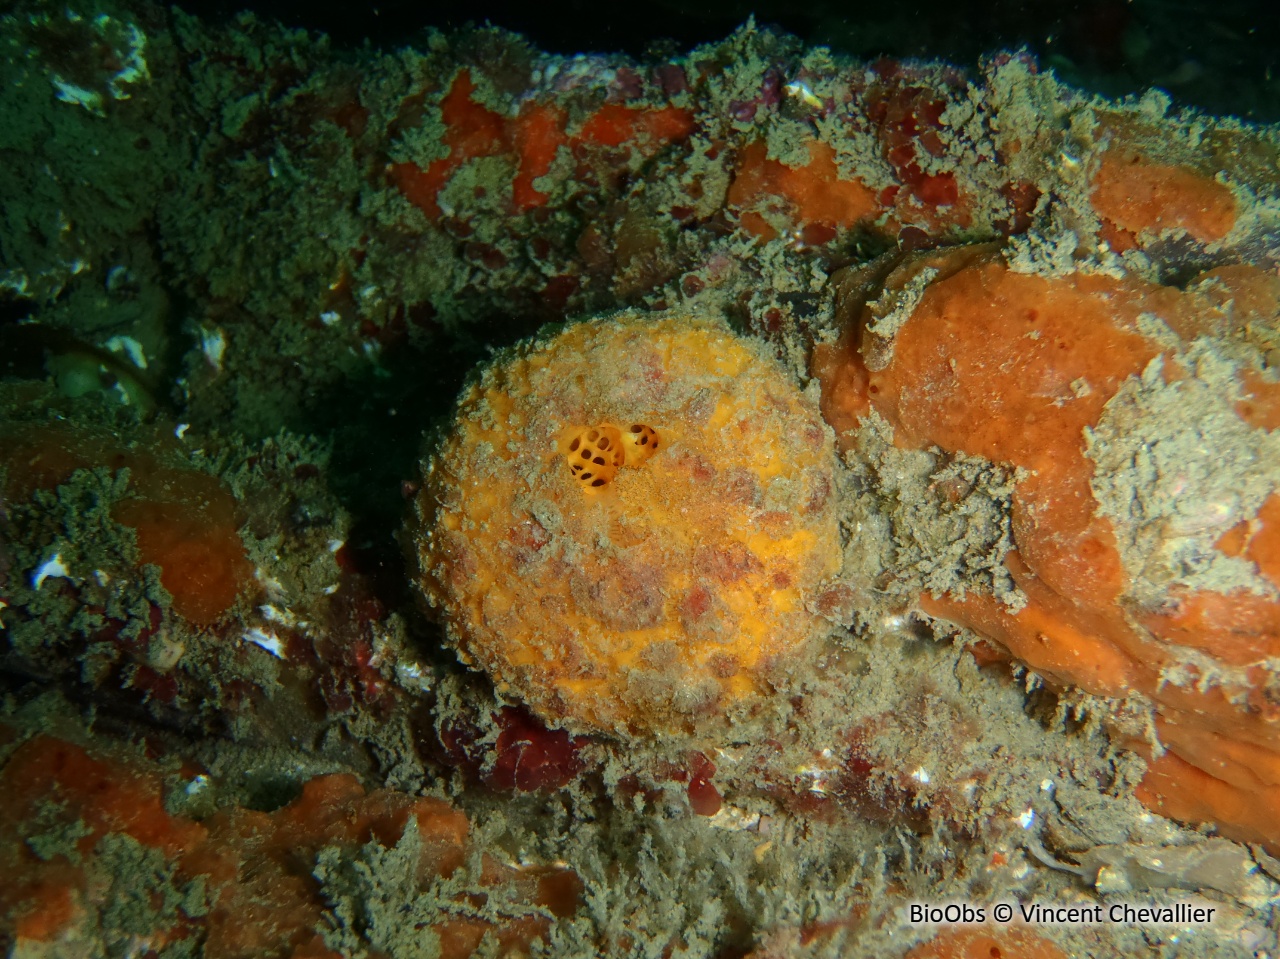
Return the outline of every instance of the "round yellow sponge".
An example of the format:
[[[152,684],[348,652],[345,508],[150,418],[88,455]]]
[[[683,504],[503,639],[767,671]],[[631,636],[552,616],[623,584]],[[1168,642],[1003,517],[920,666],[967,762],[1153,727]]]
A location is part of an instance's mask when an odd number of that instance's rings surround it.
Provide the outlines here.
[[[835,493],[833,438],[811,397],[801,392],[762,344],[736,336],[723,323],[688,316],[619,316],[575,325],[501,356],[463,393],[452,433],[425,465],[411,548],[425,598],[439,610],[463,661],[484,668],[502,691],[516,695],[549,721],[575,730],[625,733],[694,732],[729,718],[749,715],[794,661],[800,647],[825,628],[811,608],[841,570],[841,545]]]

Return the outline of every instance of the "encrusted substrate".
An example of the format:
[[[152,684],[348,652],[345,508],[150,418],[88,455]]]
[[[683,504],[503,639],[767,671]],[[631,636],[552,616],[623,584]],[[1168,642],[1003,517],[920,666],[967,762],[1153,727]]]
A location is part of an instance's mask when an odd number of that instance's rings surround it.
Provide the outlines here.
[[[33,705],[0,728],[6,735],[0,856],[7,877],[0,897],[6,920],[3,932],[12,955],[118,955],[140,950],[163,956],[249,957],[273,955],[327,959],[375,950],[384,955],[470,956],[487,937],[510,951],[544,935],[553,918],[574,912],[582,886],[565,866],[508,865],[477,847],[467,816],[444,800],[382,788],[367,792],[351,774],[330,774],[307,779],[292,799],[263,810],[228,792],[230,784],[184,765],[176,756],[160,762],[136,750],[85,744],[85,732],[65,723],[59,735],[30,731],[31,714],[60,706],[53,700]],[[393,913],[384,908],[388,897],[398,901]]]
[[[1024,55],[994,55],[974,69],[893,61],[858,63],[748,24],[726,40],[674,57],[550,56],[497,29],[426,35],[413,49],[335,51],[325,40],[244,17],[217,28],[173,10],[109,1],[11,4],[0,19],[0,105],[9,123],[0,228],[0,583],[5,725],[0,730],[5,878],[0,946],[19,956],[153,951],[160,955],[657,955],[1033,956],[1276,953],[1276,864],[1261,844],[1278,842],[1276,733],[1278,328],[1276,130],[1172,110],[1162,93],[1114,103],[1066,87]],[[1194,896],[1218,910],[1210,925],[939,928],[909,923],[909,901],[1173,904]],[[412,533],[437,512],[474,527],[424,552],[428,589],[450,626],[421,616],[395,540],[408,505]],[[586,318],[516,351],[504,351],[548,322]],[[546,870],[565,881],[558,898],[530,881]],[[565,636],[559,604],[589,612]],[[576,346],[574,364],[548,351],[559,336]],[[438,470],[419,473],[425,430]],[[539,354],[562,376],[525,375]],[[446,439],[460,389],[467,419]],[[458,665],[455,646],[499,679]],[[486,556],[467,583],[466,550]]]
[[[966,249],[909,255],[884,275],[887,288],[913,290],[903,315],[888,332],[874,314],[887,295],[865,306],[850,282],[841,303],[851,322],[840,343],[819,348],[816,367],[824,383],[828,418],[841,425],[842,446],[865,457],[882,446],[886,428],[902,449],[942,448],[1017,469],[1005,510],[1011,549],[999,559],[1017,591],[996,582],[922,580],[908,567],[896,588],[921,589],[917,603],[933,614],[995,639],[1050,680],[1116,699],[1137,694],[1154,705],[1155,733],[1132,729],[1158,756],[1142,793],[1153,806],[1189,818],[1214,818],[1229,836],[1274,844],[1278,795],[1270,772],[1280,760],[1280,717],[1275,708],[1276,675],[1269,661],[1279,647],[1280,593],[1273,563],[1273,498],[1280,487],[1280,464],[1271,422],[1277,380],[1267,358],[1277,316],[1275,277],[1250,266],[1210,270],[1179,289],[1090,264],[1045,275],[991,250]]]

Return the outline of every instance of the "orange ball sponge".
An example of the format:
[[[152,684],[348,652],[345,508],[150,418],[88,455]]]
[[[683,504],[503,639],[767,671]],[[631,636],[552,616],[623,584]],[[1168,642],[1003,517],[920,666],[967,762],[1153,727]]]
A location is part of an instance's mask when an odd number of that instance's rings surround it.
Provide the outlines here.
[[[798,649],[825,627],[810,608],[842,566],[832,437],[811,397],[799,390],[764,345],[737,336],[719,322],[682,316],[618,316],[569,327],[499,358],[461,398],[453,433],[427,463],[410,545],[424,596],[441,613],[458,653],[549,720],[574,729],[626,733],[691,732],[753,712],[793,660]]]

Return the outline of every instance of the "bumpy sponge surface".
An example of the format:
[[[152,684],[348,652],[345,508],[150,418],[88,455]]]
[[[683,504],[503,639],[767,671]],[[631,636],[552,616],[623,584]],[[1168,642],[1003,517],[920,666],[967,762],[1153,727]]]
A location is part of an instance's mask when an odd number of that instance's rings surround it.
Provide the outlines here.
[[[547,719],[570,728],[638,735],[696,731],[754,712],[825,624],[809,610],[840,572],[841,548],[835,491],[833,438],[811,398],[800,391],[763,345],[737,336],[719,322],[682,316],[621,316],[576,325],[500,357],[462,396],[452,434],[426,463],[411,539],[424,597],[439,611],[463,661],[486,670],[502,691],[518,696]]]

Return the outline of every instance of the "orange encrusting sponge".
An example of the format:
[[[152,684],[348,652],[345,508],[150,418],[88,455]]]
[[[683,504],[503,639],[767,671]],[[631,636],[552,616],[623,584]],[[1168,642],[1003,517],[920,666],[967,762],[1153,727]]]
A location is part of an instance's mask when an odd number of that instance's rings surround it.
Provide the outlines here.
[[[1027,602],[1014,610],[983,590],[921,595],[921,609],[990,637],[1052,682],[1076,685],[1095,696],[1120,698],[1136,693],[1153,703],[1159,740],[1170,751],[1154,762],[1139,797],[1152,808],[1181,817],[1216,821],[1223,835],[1280,847],[1280,711],[1277,707],[1275,657],[1280,654],[1280,589],[1274,557],[1280,553],[1280,443],[1267,431],[1277,376],[1262,359],[1266,331],[1275,328],[1280,282],[1262,270],[1237,267],[1215,270],[1181,288],[1094,272],[1047,276],[1015,271],[996,254],[961,249],[926,254],[938,274],[892,335],[891,350],[861,321],[838,343],[819,348],[813,364],[824,385],[824,411],[845,442],[856,443],[858,420],[874,410],[893,427],[896,446],[960,451],[1021,468],[1010,515],[1015,545],[1005,564]],[[910,261],[887,276],[887,288],[910,274]]]
[[[165,809],[165,780],[178,777],[164,762],[144,761],[140,755],[103,752],[48,734],[37,734],[12,747],[0,772],[0,937],[15,944],[11,955],[103,955],[104,916],[112,904],[105,892],[107,879],[122,871],[104,839],[126,836],[149,854],[173,895],[189,883],[202,884],[209,908],[190,914],[172,907],[157,908],[140,940],[152,955],[174,942],[199,940],[199,954],[210,959],[241,959],[248,956],[338,957],[315,932],[328,906],[319,881],[295,862],[315,859],[322,849],[353,855],[371,841],[393,849],[412,820],[422,839],[417,862],[410,863],[406,881],[425,887],[458,871],[470,854],[468,817],[445,801],[384,788],[366,792],[352,774],[334,773],[309,779],[290,803],[268,812],[227,804],[200,822]],[[446,910],[421,933],[439,938],[441,958],[473,956],[486,934],[504,951],[527,953],[532,940],[545,936],[553,917],[567,915],[577,907],[581,886],[575,874],[556,867],[511,868],[484,854],[481,883],[543,909],[492,919],[472,916],[459,895],[459,910]],[[35,854],[51,836],[64,836],[53,853]],[[0,724],[0,741],[13,731]],[[183,778],[195,775],[194,767],[187,766]]]
[[[836,506],[834,442],[811,397],[801,392],[762,344],[738,337],[721,323],[685,316],[623,316],[570,326],[552,338],[527,345],[494,364],[461,399],[453,432],[427,465],[412,547],[424,596],[440,612],[459,654],[548,720],[575,729],[625,733],[692,732],[756,710],[811,637],[830,628],[813,612],[842,567]]]

